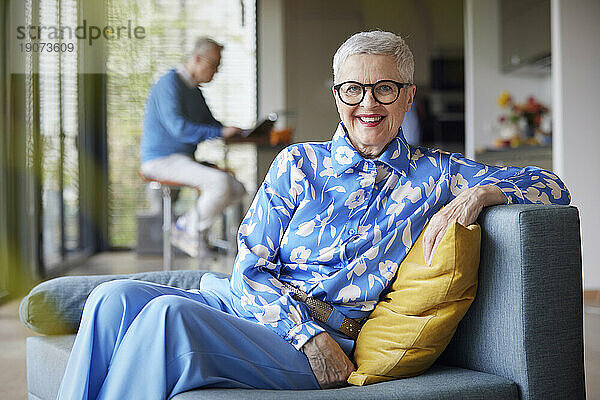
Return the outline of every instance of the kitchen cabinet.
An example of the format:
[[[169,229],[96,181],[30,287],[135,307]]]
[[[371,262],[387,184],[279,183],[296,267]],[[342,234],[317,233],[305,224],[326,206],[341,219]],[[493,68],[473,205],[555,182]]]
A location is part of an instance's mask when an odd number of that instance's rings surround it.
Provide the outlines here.
[[[518,72],[545,75],[550,73],[551,57],[550,6],[550,0],[499,0],[501,20],[501,69],[505,72]]]

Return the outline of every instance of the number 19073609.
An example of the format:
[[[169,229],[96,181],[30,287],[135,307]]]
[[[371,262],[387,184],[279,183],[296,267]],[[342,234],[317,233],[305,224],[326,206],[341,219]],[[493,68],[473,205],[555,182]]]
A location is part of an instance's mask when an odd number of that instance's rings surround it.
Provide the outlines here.
[[[59,43],[37,42],[26,42],[24,43],[20,43],[20,48],[21,52],[34,53],[40,53],[44,52],[48,53],[57,52],[75,52],[75,46],[73,42],[67,43]]]

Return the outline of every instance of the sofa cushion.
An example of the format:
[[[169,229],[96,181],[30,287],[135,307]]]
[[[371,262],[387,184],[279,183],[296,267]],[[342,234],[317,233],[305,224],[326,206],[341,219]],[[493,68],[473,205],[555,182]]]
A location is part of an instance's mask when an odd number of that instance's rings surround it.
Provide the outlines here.
[[[76,335],[58,335],[60,336],[27,337],[26,344],[27,382],[29,395],[29,399],[56,399],[60,385],[74,341]]]
[[[436,399],[440,400],[469,399],[508,400],[519,399],[517,387],[512,381],[495,375],[454,367],[435,365],[425,373],[415,378],[385,382],[361,387],[354,386],[338,389],[297,391],[287,390],[218,389],[198,389],[180,393],[171,399],[176,400],[224,399],[239,399],[243,400],[258,399],[265,400],[334,399],[357,400],[416,399]],[[27,339],[28,384],[30,399],[55,400],[75,335],[56,336],[31,337]]]
[[[455,222],[449,226],[435,252],[430,266],[426,265],[423,256],[422,243],[423,231],[398,269],[390,290],[378,304],[361,330],[356,343],[354,357],[358,369],[350,375],[348,382],[355,385],[369,384],[399,378],[414,376],[422,373],[433,364],[450,341],[460,321],[474,299],[477,287],[477,272],[479,263],[480,229],[476,223],[466,228]]]
[[[420,400],[457,400],[483,399],[490,400],[514,400],[519,399],[518,390],[514,383],[504,378],[498,376],[450,366],[435,365],[424,374],[410,379],[389,381],[366,386],[354,386],[338,389],[295,391],[236,389],[199,389],[186,392],[174,396],[171,400],[192,400],[205,399],[224,400],[228,399],[245,400],[297,400],[301,399],[318,400],[393,400],[403,399]]]
[[[45,334],[69,334],[77,331],[86,299],[92,290],[101,283],[112,280],[127,278],[146,281],[188,289],[198,289],[201,277],[206,271],[192,270],[183,270],[181,271],[156,271],[122,275],[72,276],[55,278],[41,283],[35,287],[31,291],[20,303],[19,312],[21,321],[28,327],[38,333]]]

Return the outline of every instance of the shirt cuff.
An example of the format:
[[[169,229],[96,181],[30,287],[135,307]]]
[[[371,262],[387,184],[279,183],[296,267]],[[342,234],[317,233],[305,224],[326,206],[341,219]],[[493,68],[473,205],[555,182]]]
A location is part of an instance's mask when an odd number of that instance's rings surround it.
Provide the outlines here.
[[[210,139],[211,138],[218,138],[222,137],[222,127],[218,126],[213,126],[215,127],[211,127]]]
[[[297,350],[301,350],[305,343],[309,341],[313,337],[320,333],[326,331],[313,320],[309,320],[304,322],[299,325],[295,325],[286,335],[285,339],[293,345]]]
[[[523,203],[524,196],[521,190],[517,185],[512,182],[505,180],[502,180],[494,183],[494,185],[497,187],[503,192],[507,199],[507,202],[504,204],[519,204]]]

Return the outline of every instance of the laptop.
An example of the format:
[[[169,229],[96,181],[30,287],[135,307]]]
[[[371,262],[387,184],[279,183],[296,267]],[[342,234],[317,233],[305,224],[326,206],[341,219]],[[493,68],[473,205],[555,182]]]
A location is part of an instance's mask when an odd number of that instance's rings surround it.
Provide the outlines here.
[[[253,128],[251,129],[243,130],[241,136],[246,137],[253,135],[253,136],[268,135],[273,128],[276,121],[278,117],[276,113],[271,113]]]

